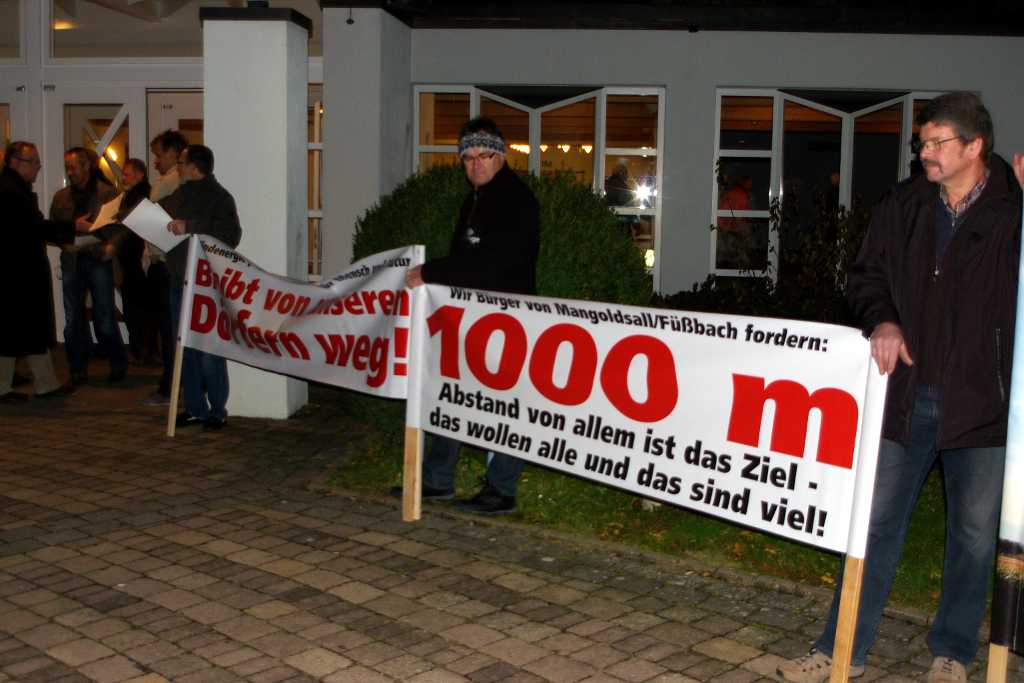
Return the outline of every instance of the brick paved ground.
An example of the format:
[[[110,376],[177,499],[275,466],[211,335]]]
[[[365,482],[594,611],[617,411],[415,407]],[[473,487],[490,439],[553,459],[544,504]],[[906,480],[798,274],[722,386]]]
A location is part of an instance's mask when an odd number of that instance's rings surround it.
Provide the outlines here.
[[[288,422],[236,419],[221,433],[183,432],[174,440],[162,437],[162,410],[138,405],[154,378],[135,371],[127,383],[112,388],[93,384],[69,399],[0,409],[0,682],[205,683],[343,682],[718,681],[741,683],[772,678],[778,659],[802,653],[819,630],[827,596],[772,581],[538,533],[517,525],[485,524],[453,514],[448,507],[427,507],[421,523],[403,524],[393,502],[311,491],[299,485],[325,463],[344,457],[345,423],[326,388],[313,389],[313,405]],[[919,618],[887,618],[864,680],[903,681],[918,678],[929,662]],[[1024,681],[1020,658],[1013,657],[1011,681]],[[984,665],[973,668],[973,680],[984,680]]]

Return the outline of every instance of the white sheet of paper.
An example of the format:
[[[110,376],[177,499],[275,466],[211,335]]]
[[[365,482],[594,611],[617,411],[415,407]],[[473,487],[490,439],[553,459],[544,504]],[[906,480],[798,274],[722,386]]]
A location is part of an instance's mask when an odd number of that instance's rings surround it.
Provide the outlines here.
[[[100,228],[115,222],[117,212],[119,211],[123,196],[123,193],[101,206],[95,221],[90,229],[90,233]]]
[[[169,251],[189,236],[187,235],[178,236],[168,231],[167,226],[172,219],[163,208],[147,199],[143,199],[122,222],[144,239],[165,252]]]

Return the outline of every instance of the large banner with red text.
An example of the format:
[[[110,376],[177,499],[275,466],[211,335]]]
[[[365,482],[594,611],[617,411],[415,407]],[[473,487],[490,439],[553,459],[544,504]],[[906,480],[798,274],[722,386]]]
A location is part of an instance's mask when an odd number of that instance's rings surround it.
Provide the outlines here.
[[[413,359],[419,406],[407,419],[410,425],[481,447],[808,544],[862,557],[874,476],[885,382],[870,366],[869,344],[856,329],[818,323],[688,312],[506,294],[428,285]]]
[[[318,283],[295,280],[264,271],[235,250],[206,235],[192,238],[179,337],[183,345],[267,370],[391,398],[406,398],[407,389],[410,300],[404,281],[406,270],[423,262],[423,247],[416,245],[377,254],[353,264],[341,274]]]

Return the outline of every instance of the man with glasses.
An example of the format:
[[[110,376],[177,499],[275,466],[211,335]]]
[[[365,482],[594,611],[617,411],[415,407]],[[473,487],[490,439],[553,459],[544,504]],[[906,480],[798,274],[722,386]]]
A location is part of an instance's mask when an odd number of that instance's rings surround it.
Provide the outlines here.
[[[19,141],[10,144],[5,150],[3,168],[0,172],[0,213],[3,217],[4,248],[0,253],[0,288],[8,294],[5,304],[5,323],[0,329],[0,404],[22,403],[28,399],[27,395],[11,390],[16,358],[25,357],[32,372],[36,398],[60,397],[71,391],[62,389],[56,378],[49,350],[55,343],[54,317],[50,269],[45,243],[62,243],[73,241],[74,229],[71,223],[44,220],[32,187],[41,167],[38,149],[31,143]]]
[[[505,162],[506,144],[495,123],[488,118],[480,117],[465,123],[460,133],[459,151],[472,192],[463,203],[448,256],[431,260],[407,272],[407,283],[410,288],[429,283],[523,294],[536,294],[535,271],[539,248],[539,206],[532,192]],[[517,483],[524,464],[521,459],[495,452],[490,458],[484,486],[476,496],[459,504],[466,511],[484,515],[508,514],[515,511]],[[454,497],[454,473],[461,447],[461,442],[434,435],[431,448],[423,462],[422,500],[445,500]]]
[[[924,173],[899,184],[876,206],[868,234],[848,278],[848,300],[870,341],[871,354],[880,374],[890,374],[850,676],[860,676],[875,636],[897,567],[910,516],[922,486],[934,464],[941,459],[947,502],[945,560],[940,605],[926,641],[934,658],[926,681],[966,681],[966,669],[975,656],[993,565],[1001,500],[1020,245],[1021,190],[1008,163],[993,153],[993,126],[988,112],[977,95],[955,91],[932,100],[918,115],[919,141],[915,145]],[[824,632],[808,655],[779,665],[778,672],[788,681],[808,683],[829,678],[838,612],[840,578]]]
[[[233,248],[239,244],[242,233],[235,202],[232,196],[214,177],[214,154],[207,146],[190,144],[179,157],[178,170],[182,183],[176,191],[159,203],[173,219],[166,228],[175,235],[203,234],[213,237]],[[226,405],[229,394],[229,380],[225,358],[187,347],[183,352],[181,378],[185,411],[177,415],[176,426],[180,428],[202,425],[205,430],[218,430],[226,425]],[[180,318],[189,241],[185,239],[167,253],[167,265],[171,276],[170,309],[173,329],[177,330]]]

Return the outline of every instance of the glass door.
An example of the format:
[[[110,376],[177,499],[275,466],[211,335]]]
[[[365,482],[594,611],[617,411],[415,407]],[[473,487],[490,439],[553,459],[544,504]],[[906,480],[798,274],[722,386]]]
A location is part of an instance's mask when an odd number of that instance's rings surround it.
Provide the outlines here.
[[[43,168],[36,186],[44,213],[48,210],[54,194],[65,186],[63,155],[67,149],[82,147],[94,154],[98,168],[105,178],[117,189],[122,188],[122,170],[126,160],[133,157],[146,159],[146,94],[144,88],[113,88],[102,85],[83,85],[67,86],[45,84],[44,89],[44,136],[46,143],[42,148]],[[59,250],[51,247],[49,252],[54,282],[53,290],[58,336],[62,339],[64,317]],[[117,310],[121,310],[120,292],[116,293]],[[128,337],[122,322],[122,338]]]

